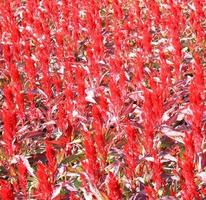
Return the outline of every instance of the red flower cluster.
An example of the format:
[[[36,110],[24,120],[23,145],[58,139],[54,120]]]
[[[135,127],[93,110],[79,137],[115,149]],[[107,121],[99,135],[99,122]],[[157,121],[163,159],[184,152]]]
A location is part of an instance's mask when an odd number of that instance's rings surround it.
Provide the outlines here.
[[[173,199],[189,200],[206,198],[206,144],[206,90],[205,85],[206,25],[205,21],[206,11],[206,2],[202,0],[92,0],[85,1],[76,0],[1,0],[0,5],[0,200],[23,199],[56,200],[73,199],[92,200]]]

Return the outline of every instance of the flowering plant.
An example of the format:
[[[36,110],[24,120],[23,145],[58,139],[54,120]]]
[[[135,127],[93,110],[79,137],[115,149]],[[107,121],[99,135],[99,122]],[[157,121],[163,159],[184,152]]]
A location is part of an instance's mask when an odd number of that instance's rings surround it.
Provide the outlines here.
[[[67,199],[105,200],[138,199],[172,199],[193,200],[206,198],[206,148],[205,144],[206,128],[205,52],[206,48],[206,25],[205,21],[206,9],[205,1],[195,0],[156,0],[152,1],[142,0],[35,0],[1,0],[0,5],[0,200],[25,199],[50,200]]]

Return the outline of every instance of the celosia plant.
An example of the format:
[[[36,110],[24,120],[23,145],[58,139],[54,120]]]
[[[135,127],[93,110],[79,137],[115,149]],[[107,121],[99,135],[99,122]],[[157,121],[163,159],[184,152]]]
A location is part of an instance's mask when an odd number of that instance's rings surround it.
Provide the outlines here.
[[[68,199],[93,200],[172,199],[193,200],[206,198],[206,136],[206,95],[205,84],[206,28],[206,2],[202,0],[87,0],[1,0],[0,5],[0,200],[24,199],[55,200]]]

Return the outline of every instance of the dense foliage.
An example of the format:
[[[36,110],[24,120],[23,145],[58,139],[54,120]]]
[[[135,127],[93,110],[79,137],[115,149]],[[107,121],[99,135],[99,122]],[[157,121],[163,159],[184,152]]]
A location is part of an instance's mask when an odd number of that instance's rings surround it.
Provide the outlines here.
[[[206,98],[205,82],[206,36],[206,0],[10,0],[0,0],[0,199],[5,200],[65,200],[96,200],[145,200],[176,200],[201,200],[206,198]]]

